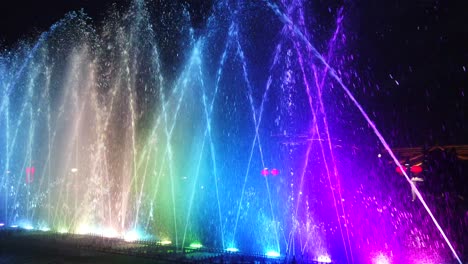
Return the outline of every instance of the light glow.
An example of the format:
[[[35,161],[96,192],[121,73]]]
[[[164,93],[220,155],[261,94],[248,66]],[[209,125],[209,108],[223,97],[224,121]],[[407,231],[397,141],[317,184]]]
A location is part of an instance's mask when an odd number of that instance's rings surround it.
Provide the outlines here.
[[[190,244],[189,247],[191,248],[198,249],[203,247],[204,246],[200,243],[198,242],[194,242]]]
[[[92,229],[86,224],[82,224],[76,229],[75,234],[83,235],[92,233]]]
[[[379,256],[374,257],[373,262],[373,264],[389,264],[391,263],[388,257],[384,255],[382,253],[378,255]]]
[[[105,237],[110,238],[114,238],[119,236],[119,234],[116,230],[112,228],[107,228],[109,229],[105,229],[102,233],[102,236]]]
[[[163,240],[158,243],[161,245],[169,245],[173,243],[169,240]]]
[[[33,230],[34,229],[32,225],[25,225],[23,228],[27,230]]]
[[[124,240],[127,242],[133,242],[139,240],[139,234],[135,231],[129,231],[131,232],[126,233],[124,237]]]
[[[320,255],[322,256],[319,256],[317,260],[318,262],[327,263],[331,263],[331,260],[329,256],[325,255]]]
[[[234,247],[230,247],[226,249],[227,252],[236,253],[234,252],[239,252],[239,249],[238,249]]]
[[[267,251],[266,256],[274,258],[280,257],[280,253],[275,251]]]

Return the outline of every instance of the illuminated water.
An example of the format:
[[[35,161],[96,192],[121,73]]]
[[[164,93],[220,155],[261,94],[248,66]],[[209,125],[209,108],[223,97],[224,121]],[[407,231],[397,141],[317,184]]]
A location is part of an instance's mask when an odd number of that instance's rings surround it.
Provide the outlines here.
[[[335,23],[318,35],[312,31],[302,1],[284,1],[278,6],[266,1],[248,5],[219,3],[202,33],[190,28],[190,17],[183,9],[175,10],[169,27],[155,19],[143,1],[135,1],[127,12],[113,12],[102,26],[94,26],[84,14],[70,14],[54,25],[32,45],[5,52],[0,56],[0,169],[1,173],[0,220],[10,225],[77,233],[95,233],[107,236],[119,236],[129,241],[149,238],[180,247],[212,247],[275,255],[302,256],[323,260],[330,259],[348,263],[371,263],[383,258],[403,263],[452,261],[455,250],[418,192],[425,209],[421,211],[400,201],[400,185],[374,178],[377,173],[395,177],[393,167],[383,166],[374,153],[354,153],[353,145],[374,146],[381,142],[393,159],[397,161],[387,144],[346,85],[346,63],[338,63],[340,58],[347,57],[342,8],[331,11]],[[167,38],[177,34],[177,45]],[[349,117],[339,115],[344,108]]]

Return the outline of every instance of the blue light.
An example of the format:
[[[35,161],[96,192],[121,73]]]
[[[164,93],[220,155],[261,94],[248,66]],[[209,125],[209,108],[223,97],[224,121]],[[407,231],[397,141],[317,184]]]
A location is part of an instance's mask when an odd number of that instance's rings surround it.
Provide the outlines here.
[[[33,230],[34,229],[32,225],[25,225],[23,228],[27,230]]]

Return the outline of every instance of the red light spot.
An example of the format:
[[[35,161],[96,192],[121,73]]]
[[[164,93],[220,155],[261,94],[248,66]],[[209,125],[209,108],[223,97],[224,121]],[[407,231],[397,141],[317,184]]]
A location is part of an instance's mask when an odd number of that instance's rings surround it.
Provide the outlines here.
[[[415,165],[411,167],[410,170],[412,173],[418,174],[422,172],[423,170],[421,166],[419,166]]]
[[[410,171],[415,174],[418,174],[422,172],[423,170],[421,166],[413,165],[415,166],[411,166]],[[400,167],[397,167],[395,171],[401,175],[403,175],[402,171],[401,171]],[[407,173],[407,168],[403,167],[405,170]]]
[[[271,170],[271,174],[274,176],[277,176],[279,174],[279,170],[275,168]]]
[[[401,169],[399,168],[401,167],[397,167],[396,170],[397,173],[401,175],[403,175],[403,173]],[[406,171],[406,168],[403,167],[405,171]]]
[[[29,184],[33,182],[34,181],[34,177],[35,169],[34,167],[27,167],[26,170],[26,177],[25,182]]]
[[[268,168],[264,168],[261,172],[261,173],[263,176],[267,176],[269,173]]]

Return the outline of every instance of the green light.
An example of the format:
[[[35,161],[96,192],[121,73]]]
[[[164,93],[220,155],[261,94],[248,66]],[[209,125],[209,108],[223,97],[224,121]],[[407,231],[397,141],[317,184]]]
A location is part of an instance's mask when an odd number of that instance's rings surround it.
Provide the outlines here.
[[[194,249],[198,249],[203,247],[204,246],[200,243],[198,242],[194,242],[190,244],[189,247]]]

